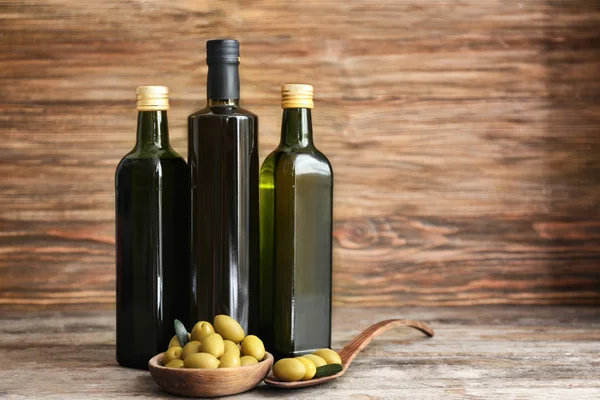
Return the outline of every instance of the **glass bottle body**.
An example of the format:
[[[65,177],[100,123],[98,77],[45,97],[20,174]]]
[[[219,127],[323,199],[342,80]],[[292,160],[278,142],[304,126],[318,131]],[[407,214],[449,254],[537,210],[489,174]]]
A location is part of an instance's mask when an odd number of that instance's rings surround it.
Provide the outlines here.
[[[192,298],[192,314],[195,320],[211,320],[215,315],[226,314],[237,320],[247,333],[255,333],[258,320],[258,154],[258,117],[239,106],[237,100],[211,100],[207,107],[191,115],[188,120],[189,132],[189,153],[191,200],[191,256],[194,291]]]
[[[333,171],[327,158],[313,146],[310,109],[286,109],[284,113],[281,142],[278,148],[265,159],[260,174],[260,265],[261,304],[260,313],[261,333],[268,349],[278,357],[290,357],[309,353],[317,349],[330,346],[331,325],[332,230]]]
[[[135,148],[122,159],[115,173],[116,201],[116,259],[117,281],[117,361],[123,366],[146,369],[149,358],[166,349],[173,334],[173,321],[178,318],[187,324],[189,315],[189,291],[185,289],[190,275],[188,254],[189,242],[189,191],[186,162],[168,145],[166,111],[141,111],[138,118],[138,141]]]

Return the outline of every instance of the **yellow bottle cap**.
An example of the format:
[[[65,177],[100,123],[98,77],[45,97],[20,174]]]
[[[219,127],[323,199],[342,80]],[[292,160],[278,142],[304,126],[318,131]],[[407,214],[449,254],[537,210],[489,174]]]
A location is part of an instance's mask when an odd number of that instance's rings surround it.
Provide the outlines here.
[[[314,108],[313,97],[313,86],[306,84],[286,84],[282,86],[282,109],[291,108]]]
[[[142,111],[148,111],[169,110],[168,87],[164,86],[141,86],[136,89],[137,100],[136,105],[137,110]]]

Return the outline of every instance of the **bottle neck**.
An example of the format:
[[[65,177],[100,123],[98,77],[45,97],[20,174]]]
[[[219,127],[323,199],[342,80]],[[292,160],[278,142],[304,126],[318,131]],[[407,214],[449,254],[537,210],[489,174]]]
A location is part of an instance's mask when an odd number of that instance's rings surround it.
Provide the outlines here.
[[[291,146],[304,148],[313,146],[311,109],[307,108],[287,108],[283,110],[283,115],[280,146]]]
[[[239,72],[238,68],[239,62],[213,62],[209,64],[207,80],[207,98],[210,106],[211,101],[218,103],[213,105],[239,105],[240,91],[240,87]]]
[[[159,149],[168,149],[169,147],[167,112],[166,110],[160,110],[158,111],[139,111],[138,116],[137,137],[136,148],[141,149],[150,146],[154,146]]]

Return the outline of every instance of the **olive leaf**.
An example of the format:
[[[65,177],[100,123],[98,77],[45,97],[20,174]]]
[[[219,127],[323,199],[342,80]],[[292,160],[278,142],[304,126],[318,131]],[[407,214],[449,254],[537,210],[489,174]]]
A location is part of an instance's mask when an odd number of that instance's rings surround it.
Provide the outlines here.
[[[185,346],[189,341],[189,338],[188,333],[183,323],[177,319],[175,319],[174,322],[174,326],[175,332],[181,345],[181,347]]]
[[[322,377],[334,375],[343,370],[342,365],[338,364],[327,364],[329,365],[324,365],[319,367],[316,369],[316,373],[313,378],[320,378]]]

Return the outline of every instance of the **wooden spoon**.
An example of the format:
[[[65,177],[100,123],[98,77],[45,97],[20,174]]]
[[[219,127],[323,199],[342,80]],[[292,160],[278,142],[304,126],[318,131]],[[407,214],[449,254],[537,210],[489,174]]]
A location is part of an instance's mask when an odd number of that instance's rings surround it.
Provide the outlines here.
[[[400,319],[391,319],[382,321],[371,326],[358,335],[352,340],[339,352],[342,362],[343,369],[338,373],[334,375],[304,381],[288,382],[284,382],[277,380],[272,373],[266,377],[265,382],[268,386],[283,388],[298,388],[316,385],[331,381],[341,376],[345,373],[356,356],[362,350],[378,335],[394,327],[407,326],[419,330],[429,337],[434,337],[434,331],[426,324],[420,321]]]

